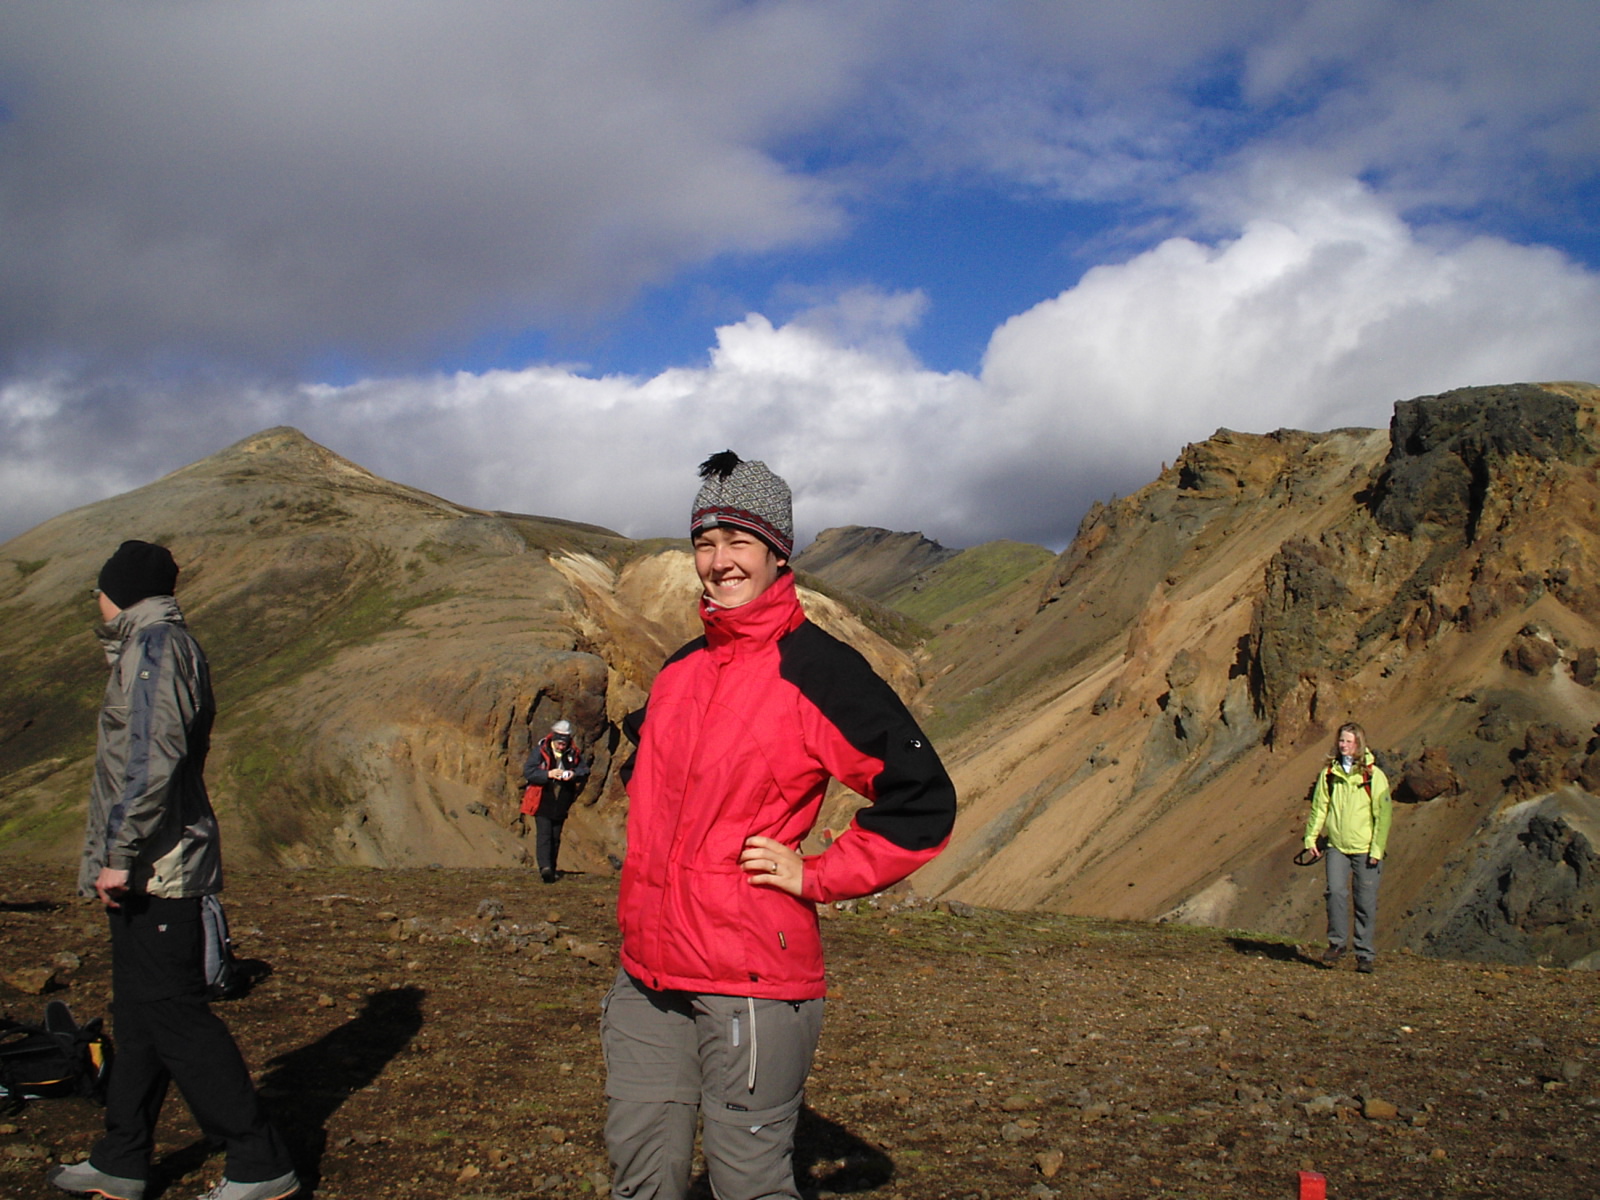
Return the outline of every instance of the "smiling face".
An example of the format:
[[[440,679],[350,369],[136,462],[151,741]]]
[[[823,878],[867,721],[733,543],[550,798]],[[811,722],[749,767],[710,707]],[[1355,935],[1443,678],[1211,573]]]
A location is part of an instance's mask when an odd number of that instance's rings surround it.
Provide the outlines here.
[[[1347,729],[1339,733],[1337,743],[1338,752],[1343,756],[1354,757],[1358,754],[1360,747],[1359,739],[1355,732]]]
[[[736,608],[759,597],[778,577],[787,562],[755,534],[736,527],[721,526],[695,533],[693,541],[696,569],[708,599],[719,608]]]

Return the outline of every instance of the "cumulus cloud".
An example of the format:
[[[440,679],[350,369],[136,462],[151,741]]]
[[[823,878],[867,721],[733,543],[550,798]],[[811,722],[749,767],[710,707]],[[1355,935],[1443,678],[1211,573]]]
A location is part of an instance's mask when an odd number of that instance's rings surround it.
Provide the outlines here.
[[[1091,501],[1141,485],[1185,443],[1216,429],[1385,423],[1393,400],[1464,384],[1600,375],[1596,273],[1528,232],[1541,224],[1590,233],[1600,138],[1600,27],[1587,0],[1425,0],[1400,6],[1361,0],[1084,0],[1080,2],[596,0],[584,4],[241,0],[228,4],[0,0],[0,496],[0,536],[181,465],[262,427],[288,422],[375,471],[467,503],[596,521],[633,534],[676,533],[696,462],[725,445],[768,461],[796,484],[802,533],[846,521],[917,529],[953,545],[1003,535],[1062,545]],[[871,269],[823,255],[857,215],[947,184],[998,194],[1095,203],[1109,215],[1062,255],[1061,291],[1002,323],[977,374],[930,370],[906,346],[932,303],[917,286],[875,287]],[[456,372],[466,347],[604,324],[651,282],[727,262],[777,262],[744,318],[704,332],[709,351],[629,377],[523,360]]]
[[[1600,378],[1600,348],[1588,333],[1600,319],[1600,278],[1552,251],[1480,236],[1445,246],[1424,241],[1358,181],[1296,178],[1268,180],[1240,234],[1216,245],[1175,237],[1121,265],[1094,268],[1071,290],[1007,321],[992,338],[981,377],[1005,428],[1025,430],[1038,450],[1119,465],[1122,476],[1136,478],[1182,445],[1224,426],[1252,430],[1386,425],[1393,401],[1459,386],[1531,379]]]
[[[140,441],[139,421],[169,410],[163,397],[134,391],[124,398],[123,473],[164,454],[166,470],[260,427],[287,422],[377,472],[469,504],[598,522],[635,536],[681,533],[696,463],[725,446],[766,461],[793,483],[801,542],[825,526],[855,523],[917,530],[953,546],[1004,536],[1063,546],[1090,502],[1142,486],[1187,443],[1225,426],[1256,431],[1386,424],[1395,400],[1457,386],[1533,379],[1600,378],[1600,278],[1551,251],[1479,236],[1448,245],[1424,241],[1358,181],[1323,180],[1311,187],[1281,179],[1263,182],[1258,213],[1234,238],[1213,244],[1175,237],[1122,264],[1093,268],[1076,286],[1012,319],[995,332],[980,375],[924,369],[897,339],[923,305],[920,296],[854,291],[778,327],[758,313],[720,329],[706,367],[669,369],[649,378],[591,378],[557,367],[235,392],[226,419],[183,430],[158,419]],[[0,456],[0,488],[18,494],[79,455],[93,401],[60,388],[0,394],[4,423],[29,453]],[[70,483],[89,499],[115,469]],[[39,487],[40,505],[58,503],[67,484]]]

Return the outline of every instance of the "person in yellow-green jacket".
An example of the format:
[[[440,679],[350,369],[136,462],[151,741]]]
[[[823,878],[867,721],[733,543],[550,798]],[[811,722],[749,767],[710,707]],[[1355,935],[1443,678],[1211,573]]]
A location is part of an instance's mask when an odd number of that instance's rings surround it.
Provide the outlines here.
[[[1354,722],[1339,726],[1334,752],[1313,788],[1311,809],[1304,833],[1304,847],[1313,859],[1325,859],[1328,944],[1322,962],[1335,967],[1350,945],[1352,890],[1354,903],[1354,944],[1358,972],[1371,973],[1375,968],[1375,933],[1380,878],[1392,816],[1391,784],[1367,747],[1365,731]]]

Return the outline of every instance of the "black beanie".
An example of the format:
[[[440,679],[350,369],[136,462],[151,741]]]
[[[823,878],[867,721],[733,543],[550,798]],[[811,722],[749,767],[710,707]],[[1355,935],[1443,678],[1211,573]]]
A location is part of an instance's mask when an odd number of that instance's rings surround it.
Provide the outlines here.
[[[120,609],[126,609],[150,596],[173,595],[179,570],[169,550],[162,546],[138,540],[129,540],[122,543],[101,569],[98,580],[99,589]]]

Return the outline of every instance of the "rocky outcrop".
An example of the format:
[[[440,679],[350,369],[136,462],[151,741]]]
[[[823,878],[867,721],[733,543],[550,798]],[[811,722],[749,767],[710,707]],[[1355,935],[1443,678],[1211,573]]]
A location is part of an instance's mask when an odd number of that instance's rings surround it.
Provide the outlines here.
[[[1444,940],[1433,898],[1464,883],[1463,847],[1478,844],[1506,808],[1600,783],[1590,731],[1600,719],[1595,690],[1600,496],[1594,465],[1600,392],[1584,384],[1472,389],[1401,403],[1390,431],[1218,435],[1189,449],[1147,489],[1093,508],[1027,608],[1023,596],[940,636],[932,645],[939,674],[929,692],[958,765],[964,808],[953,848],[925,871],[920,884],[973,902],[1133,917],[1174,915],[1317,937],[1322,920],[1319,880],[1289,866],[1305,817],[1308,794],[1340,721],[1361,720],[1395,786],[1398,808],[1385,885],[1385,940],[1441,953],[1481,927],[1485,945],[1556,961],[1582,943],[1600,948],[1600,933],[1575,905],[1506,901],[1542,921],[1538,932],[1503,936],[1469,920]],[[1514,897],[1543,894],[1538,878],[1559,860],[1522,848]]]
[[[1505,811],[1464,863],[1453,896],[1428,910],[1422,946],[1433,954],[1482,961],[1568,965],[1596,952],[1596,929],[1600,922],[1600,857],[1594,852],[1600,827],[1600,798],[1568,788],[1546,797],[1519,804]]]

